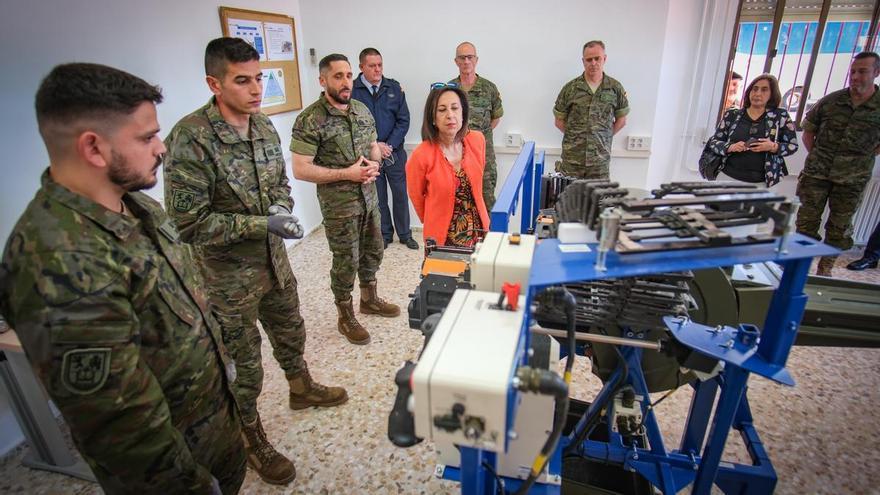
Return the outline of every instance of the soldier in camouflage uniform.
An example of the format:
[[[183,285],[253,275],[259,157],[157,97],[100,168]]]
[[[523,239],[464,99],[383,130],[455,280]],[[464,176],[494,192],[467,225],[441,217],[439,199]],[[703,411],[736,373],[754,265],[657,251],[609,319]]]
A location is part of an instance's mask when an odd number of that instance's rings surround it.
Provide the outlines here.
[[[468,120],[469,129],[479,131],[484,135],[486,143],[486,161],[483,177],[483,195],[487,210],[491,211],[495,201],[495,190],[497,182],[497,167],[493,139],[493,130],[498,124],[504,112],[499,91],[494,83],[478,75],[475,71],[478,60],[475,47],[471,42],[463,42],[457,46],[456,51],[455,62],[459,69],[459,76],[449,82],[459,85],[467,95],[470,114]]]
[[[360,282],[360,312],[394,318],[400,314],[399,306],[383,301],[377,294],[376,275],[382,260],[384,248],[375,180],[379,173],[378,161],[381,157],[374,120],[368,108],[361,102],[351,98],[353,84],[351,67],[346,56],[332,53],[321,60],[319,81],[324,90],[319,99],[301,112],[295,121],[290,148],[294,155],[293,171],[296,178],[317,184],[317,193],[329,246],[333,254],[331,273],[331,287],[339,314],[338,329],[352,344],[367,344],[370,340],[369,332],[355,319],[351,295],[356,273]]]
[[[165,148],[160,138],[155,106],[162,98],[159,89],[132,75],[103,65],[69,64],[56,67],[44,80],[36,96],[37,120],[52,163],[41,179],[42,185],[9,236],[0,269],[0,310],[17,332],[32,367],[69,426],[75,444],[106,493],[237,493],[246,473],[240,424],[230,382],[235,380],[235,367],[224,347],[188,246],[180,242],[176,228],[157,202],[137,190],[153,187]]]
[[[257,400],[262,388],[263,373],[259,331],[255,323],[259,320],[273,347],[274,356],[284,370],[290,386],[289,405],[293,410],[314,406],[335,406],[347,401],[346,391],[339,387],[326,387],[313,381],[303,357],[306,334],[303,318],[300,314],[296,279],[291,271],[283,239],[302,237],[302,230],[292,212],[293,204],[278,135],[269,118],[260,112],[262,89],[258,52],[245,41],[234,38],[219,38],[208,43],[205,56],[208,85],[215,96],[204,106],[179,121],[166,139],[168,154],[165,169],[166,208],[179,226],[182,239],[194,245],[204,268],[210,294],[223,329],[223,340],[235,359],[239,374],[235,387],[243,421],[249,463],[267,483],[286,484],[295,478],[295,466],[267,442],[257,410]]]
[[[583,59],[584,73],[567,83],[559,93],[553,110],[556,125],[563,133],[561,161],[556,163],[556,171],[567,175],[584,179],[609,179],[610,154],[613,136],[625,125],[629,107],[626,92],[620,82],[604,73],[604,65],[607,58],[603,41],[594,40],[586,43],[583,48]]]
[[[852,247],[852,219],[860,204],[875,163],[875,157],[880,151],[880,92],[873,82],[880,74],[880,57],[874,52],[864,52],[855,56],[850,68],[850,86],[827,95],[814,105],[803,120],[803,141],[809,152],[798,181],[797,194],[801,202],[796,221],[798,232],[820,240],[819,230],[823,213],[827,203],[830,211],[825,226],[824,243],[845,250]],[[818,266],[818,275],[830,276],[836,257],[822,257]]]

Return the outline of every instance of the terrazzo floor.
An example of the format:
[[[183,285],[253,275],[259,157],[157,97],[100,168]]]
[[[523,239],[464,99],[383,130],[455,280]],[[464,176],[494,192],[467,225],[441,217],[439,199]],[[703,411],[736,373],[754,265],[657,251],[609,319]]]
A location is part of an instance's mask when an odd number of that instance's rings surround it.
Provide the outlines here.
[[[368,346],[352,346],[336,331],[336,316],[328,281],[330,256],[323,230],[319,228],[291,250],[290,259],[299,282],[299,295],[308,330],[306,357],[314,377],[322,383],[346,386],[351,400],[339,408],[292,411],[287,408],[287,385],[266,338],[262,343],[266,382],[258,405],[269,437],[281,452],[295,459],[298,475],[293,483],[282,488],[264,483],[250,470],[241,491],[248,494],[306,493],[311,494],[425,494],[458,493],[458,484],[435,478],[433,448],[427,442],[408,449],[395,448],[386,438],[387,417],[396,391],[392,376],[404,361],[415,357],[423,342],[419,333],[408,328],[405,310],[399,318],[387,319],[376,316],[359,316],[373,337]],[[793,347],[788,363],[798,386],[789,389],[759,377],[750,381],[749,397],[758,430],[778,473],[777,494],[857,494],[880,493],[880,477],[872,466],[873,450],[880,442],[880,426],[875,417],[880,401],[880,349],[858,349]],[[0,460],[0,493],[55,494],[83,494],[102,493],[97,485],[57,474],[28,469],[20,464],[29,448],[21,446]],[[421,253],[396,242],[387,248],[379,276],[380,295],[404,307],[417,284]],[[656,408],[666,444],[677,446],[690,397],[690,388],[682,387]],[[602,385],[591,373],[587,360],[579,359],[575,365],[573,397],[589,401]],[[833,273],[835,277],[880,283],[880,269],[854,273],[843,268],[861,253],[846,253],[839,258]],[[748,457],[736,433],[729,437],[724,459],[747,463]]]

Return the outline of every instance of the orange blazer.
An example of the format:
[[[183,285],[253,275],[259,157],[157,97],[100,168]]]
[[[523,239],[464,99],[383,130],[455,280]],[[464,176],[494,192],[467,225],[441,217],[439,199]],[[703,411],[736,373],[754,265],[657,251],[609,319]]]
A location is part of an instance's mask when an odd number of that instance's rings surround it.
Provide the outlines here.
[[[435,239],[438,245],[444,245],[454,209],[455,187],[455,172],[444,156],[439,145],[428,141],[423,141],[413,152],[406,165],[406,171],[408,194],[419,217],[423,224],[424,239],[431,238]],[[489,230],[489,217],[483,197],[483,173],[485,165],[485,139],[481,132],[469,131],[463,140],[463,155],[461,165],[469,181],[484,230]]]

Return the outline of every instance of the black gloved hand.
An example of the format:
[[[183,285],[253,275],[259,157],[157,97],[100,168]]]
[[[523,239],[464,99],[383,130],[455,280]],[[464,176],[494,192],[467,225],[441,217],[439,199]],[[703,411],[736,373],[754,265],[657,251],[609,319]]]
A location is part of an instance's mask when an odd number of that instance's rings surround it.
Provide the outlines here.
[[[279,213],[268,216],[268,229],[270,233],[274,234],[286,239],[299,239],[303,237],[303,230],[298,220],[294,215],[285,213]]]

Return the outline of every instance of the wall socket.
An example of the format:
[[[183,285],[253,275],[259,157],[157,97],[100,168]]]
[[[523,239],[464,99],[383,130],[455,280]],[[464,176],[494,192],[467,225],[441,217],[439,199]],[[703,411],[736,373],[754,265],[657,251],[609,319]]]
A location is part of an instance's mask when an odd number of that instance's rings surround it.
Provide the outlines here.
[[[651,147],[651,141],[652,141],[650,136],[633,136],[631,135],[627,137],[626,149],[632,151],[650,151]]]
[[[523,139],[522,134],[518,133],[506,133],[505,136],[505,146],[510,147],[517,147],[517,148],[521,147],[523,143]]]

